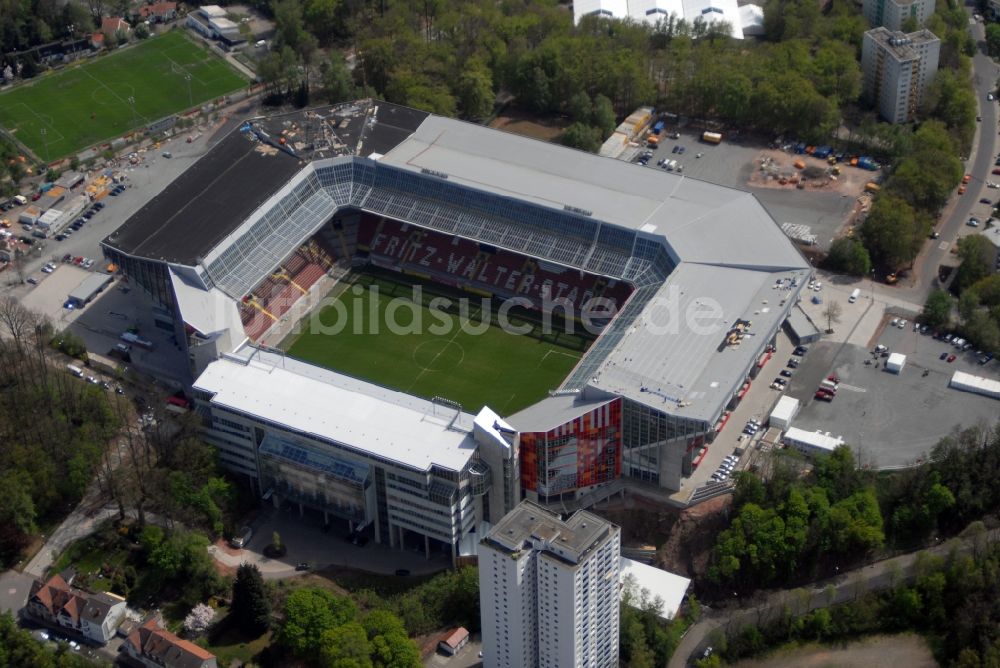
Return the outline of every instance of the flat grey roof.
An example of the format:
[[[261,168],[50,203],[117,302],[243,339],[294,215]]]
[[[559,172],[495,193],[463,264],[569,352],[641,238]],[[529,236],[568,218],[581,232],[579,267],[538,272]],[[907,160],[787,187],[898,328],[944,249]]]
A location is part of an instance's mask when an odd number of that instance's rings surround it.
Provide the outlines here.
[[[686,263],[679,265],[612,352],[608,355],[588,385],[592,387],[648,405],[669,414],[713,423],[730,399],[740,388],[748,371],[784,320],[808,274],[806,270],[776,272]],[[720,347],[727,333],[737,320],[749,320],[752,324],[740,345]],[[798,278],[798,287],[790,288],[787,280],[779,288],[778,279]]]
[[[798,339],[804,339],[810,337],[814,337],[820,333],[818,329],[812,321],[802,309],[797,305],[789,312],[788,322],[789,326]]]
[[[88,276],[75,288],[70,293],[68,297],[81,303],[86,303],[96,294],[102,290],[113,281],[113,276],[101,273],[93,273]]]
[[[507,422],[519,432],[542,432],[551,430],[613,400],[613,396],[595,399],[591,398],[584,398],[579,392],[565,392],[548,397],[508,417]]]
[[[652,237],[666,237],[667,244],[682,261],[782,270],[808,266],[801,254],[794,248],[759,201],[749,193],[576,150],[451,119],[429,116],[412,135],[383,157],[382,162],[414,171],[430,170],[448,175],[449,180],[474,188],[562,210],[567,205],[591,212],[593,219],[645,233]]]
[[[194,389],[212,394],[211,403],[237,412],[254,416],[297,433],[332,442],[422,471],[427,471],[434,465],[460,472],[476,452],[472,415],[445,408],[428,401],[276,354],[245,347],[236,354],[211,363],[193,384]]]
[[[484,537],[485,541],[509,553],[514,553],[526,548],[530,540],[535,549],[556,554],[561,559],[577,562],[610,532],[616,528],[614,524],[585,510],[577,511],[564,522],[559,516],[530,501],[522,501],[518,506],[502,518]],[[545,544],[539,546],[538,540]]]

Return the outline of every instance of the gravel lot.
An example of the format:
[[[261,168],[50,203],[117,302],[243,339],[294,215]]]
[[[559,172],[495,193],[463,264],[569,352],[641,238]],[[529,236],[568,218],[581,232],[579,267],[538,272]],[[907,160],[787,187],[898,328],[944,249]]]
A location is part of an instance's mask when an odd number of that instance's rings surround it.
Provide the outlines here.
[[[895,636],[878,636],[839,646],[808,646],[780,653],[768,658],[744,661],[733,664],[736,668],[825,668],[835,666],[839,668],[895,668],[902,666],[909,668],[935,668],[937,664],[926,642],[918,636],[907,634]]]

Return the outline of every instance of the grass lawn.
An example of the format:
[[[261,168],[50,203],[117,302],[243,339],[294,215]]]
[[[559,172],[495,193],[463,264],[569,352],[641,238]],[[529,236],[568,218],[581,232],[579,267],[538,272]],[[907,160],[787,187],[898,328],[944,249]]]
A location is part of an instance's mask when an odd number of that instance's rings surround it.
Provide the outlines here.
[[[130,562],[131,553],[126,539],[121,536],[109,525],[92,535],[72,543],[56,560],[49,570],[49,574],[58,573],[71,566],[76,571],[78,582],[93,591],[107,591],[112,588],[113,576],[126,566]]]
[[[271,639],[271,630],[255,638],[249,637],[238,628],[236,624],[228,623],[225,619],[229,609],[219,608],[217,612],[216,622],[221,622],[218,628],[206,637],[199,638],[195,643],[216,655],[218,666],[230,666],[234,661],[238,661],[240,665],[248,665],[253,663],[258,655],[270,645]]]
[[[178,29],[114,53],[40,77],[0,95],[0,124],[44,160],[49,161],[74,153],[92,144],[117,137],[140,125],[148,123],[241,88],[246,84],[245,79],[223,60],[187,37]]]
[[[313,315],[326,328],[340,330],[334,333],[320,331],[308,317],[301,325],[303,333],[287,349],[291,356],[395,389],[427,398],[438,396],[460,402],[465,409],[476,413],[484,404],[506,416],[540,400],[562,383],[589,345],[591,339],[575,335],[540,335],[538,323],[529,323],[529,335],[510,334],[494,324],[479,332],[460,326],[457,314],[426,306],[433,296],[471,297],[467,323],[475,326],[491,313],[481,310],[481,298],[452,292],[441,286],[425,283],[422,304],[411,301],[411,285],[397,282],[396,277],[367,271],[353,274],[348,280],[355,285],[341,291],[335,302]],[[399,328],[390,329],[391,322],[413,331],[400,333]],[[371,287],[375,284],[379,288],[376,299]]]

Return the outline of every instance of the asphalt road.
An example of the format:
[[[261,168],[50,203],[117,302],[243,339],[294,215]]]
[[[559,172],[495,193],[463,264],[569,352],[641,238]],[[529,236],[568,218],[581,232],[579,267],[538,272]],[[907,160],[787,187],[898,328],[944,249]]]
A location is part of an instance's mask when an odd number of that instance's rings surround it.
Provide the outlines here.
[[[875,563],[840,575],[830,580],[816,583],[811,587],[777,592],[753,605],[713,614],[714,610],[689,629],[668,663],[668,668],[685,668],[695,659],[700,658],[715,630],[733,634],[749,624],[761,625],[777,619],[787,609],[800,616],[813,610],[849,602],[867,593],[891,588],[916,577],[919,556],[926,553],[946,557],[953,549],[966,555],[982,549],[986,543],[1000,541],[1000,531],[992,530],[982,537],[950,542]]]
[[[915,266],[916,280],[913,285],[901,285],[896,288],[898,296],[921,306],[932,288],[938,287],[937,276],[939,266],[949,260],[951,248],[980,198],[985,196],[994,199],[1000,190],[987,189],[986,182],[992,178],[998,132],[998,103],[987,101],[986,95],[995,90],[1000,69],[986,53],[984,24],[977,22],[970,26],[970,31],[977,44],[977,52],[973,59],[973,82],[978,108],[978,113],[981,117],[966,166],[966,172],[972,176],[967,192],[960,196],[956,193],[942,215],[943,222],[937,227],[941,238],[929,241],[928,250],[918,259]]]

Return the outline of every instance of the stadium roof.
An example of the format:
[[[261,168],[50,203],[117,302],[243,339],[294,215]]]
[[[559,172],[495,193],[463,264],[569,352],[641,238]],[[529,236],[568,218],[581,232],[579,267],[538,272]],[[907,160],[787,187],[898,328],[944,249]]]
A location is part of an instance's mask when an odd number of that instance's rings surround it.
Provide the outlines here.
[[[194,389],[212,394],[211,404],[255,416],[292,432],[339,444],[423,471],[436,465],[461,472],[477,448],[472,433],[472,415],[461,413],[453,424],[456,411],[441,407],[424,400],[277,355],[243,349],[239,355],[228,356],[211,363],[194,384]]]
[[[284,150],[277,141],[256,141],[259,137],[234,128],[204,155],[103,241],[106,245],[126,254],[183,265],[194,266],[285,184],[310,160],[341,155],[366,155],[385,152],[409,135],[429,115],[425,112],[386,104],[351,103],[328,109],[327,113],[303,111],[252,119],[253,125],[269,138],[285,138],[289,150]]]
[[[648,405],[673,415],[708,421],[717,420],[721,409],[738,390],[750,368],[755,364],[765,344],[776,334],[787,314],[786,301],[793,298],[798,290],[776,285],[778,280],[798,276],[804,272],[770,272],[681,262],[644,310],[638,325],[630,327],[618,344],[607,356],[588,384],[592,387]],[[738,319],[753,323],[741,344],[721,347],[727,333]]]
[[[189,325],[203,335],[208,336],[227,329],[238,332],[243,330],[237,306],[235,302],[216,288],[207,289],[188,279],[180,272],[171,267],[170,277],[174,293],[177,299],[177,307],[185,324]],[[240,342],[244,341],[246,337],[241,337]]]
[[[106,239],[105,243],[127,254],[192,266],[303,167],[300,160],[282,151],[261,151],[262,146],[243,139],[237,131],[227,136],[138,211]]]
[[[811,267],[753,194],[560,146],[371,100],[252,120],[233,132],[104,242],[127,253],[199,267],[199,274],[235,300],[246,293],[331,216],[336,207],[360,208],[596,273],[628,280],[640,287],[566,381],[563,389],[580,391],[578,399],[552,398],[519,414],[523,428],[546,428],[551,416],[586,410],[581,404],[606,400],[606,393],[627,397],[670,414],[702,421],[715,421],[786,317]],[[722,345],[726,333],[739,319],[753,322],[740,345]],[[196,300],[184,298],[185,310],[203,308]],[[558,242],[526,245],[546,235]]]
[[[804,258],[789,242],[762,204],[750,193],[658,170],[653,170],[579,151],[446,118],[431,116],[408,138],[379,160],[384,163],[418,172],[426,170],[446,174],[451,182],[560,210],[568,206],[591,212],[591,218],[655,237],[665,237],[675,256],[687,262],[702,262],[777,270],[804,267]]]

